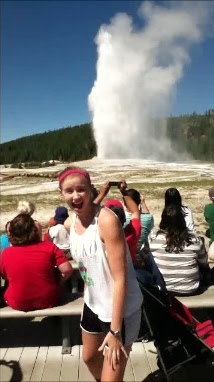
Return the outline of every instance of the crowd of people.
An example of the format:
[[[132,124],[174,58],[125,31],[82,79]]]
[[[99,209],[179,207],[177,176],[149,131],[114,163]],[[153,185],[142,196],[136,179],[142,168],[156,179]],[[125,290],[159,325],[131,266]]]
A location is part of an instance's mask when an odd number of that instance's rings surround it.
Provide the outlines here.
[[[3,293],[4,302],[15,309],[26,311],[50,307],[60,303],[63,292],[62,284],[72,276],[71,258],[76,262],[85,285],[84,292],[84,306],[80,324],[82,330],[83,358],[94,378],[98,381],[115,381],[122,380],[132,343],[137,340],[142,322],[141,316],[143,300],[143,294],[138,283],[146,285],[157,285],[174,295],[190,295],[202,292],[212,281],[209,260],[214,260],[214,187],[209,190],[210,203],[204,207],[204,216],[209,226],[205,235],[210,238],[208,252],[206,249],[204,237],[198,235],[190,208],[183,205],[181,195],[176,188],[167,188],[164,198],[165,203],[158,228],[154,230],[154,217],[150,212],[144,196],[134,189],[129,189],[125,180],[117,181],[117,187],[122,197],[115,199],[108,198],[109,191],[115,182],[106,181],[98,191],[93,185],[88,172],[78,167],[68,167],[59,174],[59,190],[64,201],[69,207],[58,206],[49,221],[47,231],[42,236],[42,225],[31,217],[35,209],[34,203],[20,201],[15,218],[6,224],[5,233],[1,235],[1,247],[0,268],[1,276],[5,281]]]

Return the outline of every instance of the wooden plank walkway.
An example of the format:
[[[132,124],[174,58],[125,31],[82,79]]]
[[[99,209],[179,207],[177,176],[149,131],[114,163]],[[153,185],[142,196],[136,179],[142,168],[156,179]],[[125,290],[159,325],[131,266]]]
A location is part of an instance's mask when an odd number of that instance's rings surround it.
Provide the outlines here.
[[[94,381],[82,359],[82,348],[81,341],[76,342],[72,348],[71,354],[61,354],[61,332],[60,319],[57,317],[38,317],[27,319],[0,319],[0,382],[35,382],[39,381],[54,382],[90,382]],[[158,382],[163,381],[161,374],[158,370],[156,359],[157,355],[153,342],[144,343],[140,342],[136,342],[130,355],[125,372],[124,379],[125,382]],[[209,369],[204,364],[204,369],[199,365],[194,364],[188,368],[183,366],[179,372],[172,376],[172,382],[201,382],[201,380],[214,382],[214,368]],[[71,317],[71,332],[79,330],[79,318]]]
[[[43,381],[50,382],[54,381],[58,382],[73,381],[85,381],[90,382],[95,381],[83,362],[81,357],[82,349],[82,345],[73,346],[71,354],[61,354],[61,346],[22,347],[8,348],[0,348],[0,354],[1,358],[0,365],[0,370],[1,382],[8,382],[12,380],[17,382],[26,381],[33,381],[31,382]],[[152,342],[146,343],[138,342],[133,345],[133,349],[130,355],[127,365],[124,378],[124,382],[143,381],[151,374],[157,370],[156,357],[156,351]]]
[[[1,382],[40,382],[44,381],[49,382],[95,382],[82,360],[82,345],[73,345],[71,354],[61,354],[61,345],[53,345],[45,346],[26,346],[0,347],[0,378]],[[138,342],[133,344],[133,349],[130,355],[125,372],[124,378],[124,382],[161,382],[165,381],[157,366],[156,358],[157,356],[153,342],[144,343]],[[202,361],[203,363],[183,366],[171,377],[170,381],[175,382],[201,382],[202,380],[206,382],[213,382],[214,378],[214,367],[209,365]]]
[[[82,349],[82,345],[75,345],[72,349],[72,354],[61,355],[61,346],[22,347],[6,348],[0,348],[0,354],[1,358],[0,365],[0,370],[1,382],[8,382],[12,380],[17,382],[26,381],[30,381],[35,382],[39,381],[54,382],[79,381],[92,382],[94,380],[81,358]],[[124,378],[125,382],[143,381],[150,375],[157,370],[156,357],[156,352],[152,342],[146,343],[139,342],[134,344],[127,365]]]
[[[89,382],[94,381],[86,366],[82,360],[82,350],[81,339],[76,342],[72,348],[71,354],[61,354],[61,340],[60,319],[56,317],[38,317],[27,319],[0,319],[0,382],[15,382],[28,381],[35,382],[39,381],[54,382],[75,382]],[[144,381],[150,375],[157,370],[156,357],[156,350],[152,342],[148,343],[137,342],[133,344],[133,349],[130,355],[127,365],[124,378],[124,382]],[[79,318],[71,317],[71,332],[79,329]],[[154,380],[158,382],[157,378],[148,380],[152,382]]]

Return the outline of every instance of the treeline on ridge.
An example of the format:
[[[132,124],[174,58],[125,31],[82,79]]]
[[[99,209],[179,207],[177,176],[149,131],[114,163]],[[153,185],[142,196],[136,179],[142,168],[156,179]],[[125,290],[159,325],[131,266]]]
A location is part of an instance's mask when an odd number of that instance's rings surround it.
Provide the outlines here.
[[[69,162],[89,159],[96,156],[97,151],[92,129],[90,123],[86,124],[63,128],[56,130],[20,138],[0,145],[1,152],[0,157],[0,164],[12,164],[36,162],[43,162],[51,160],[56,160]],[[177,117],[169,117],[167,120],[167,135],[171,141],[171,145],[176,151],[189,153],[193,159],[214,162],[214,109],[205,112],[203,115],[194,113]]]
[[[168,118],[167,123],[167,134],[171,142],[172,146],[176,151],[181,152],[186,152],[190,154],[193,159],[204,161],[214,162],[214,109],[209,109],[211,110],[206,111],[203,115],[194,113],[189,115],[184,115],[177,117],[172,117]]]
[[[0,156],[0,164],[7,164],[11,163],[14,164],[30,162],[42,162],[52,160],[56,160],[69,162],[89,159],[96,155],[96,145],[90,124],[85,124],[72,127],[71,126],[64,128],[39,134],[32,135],[1,144],[0,147],[1,151]]]

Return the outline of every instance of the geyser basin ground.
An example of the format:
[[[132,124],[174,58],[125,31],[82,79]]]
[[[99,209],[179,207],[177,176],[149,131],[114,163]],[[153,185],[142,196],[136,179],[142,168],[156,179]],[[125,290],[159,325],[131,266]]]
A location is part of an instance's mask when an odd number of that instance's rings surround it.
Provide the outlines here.
[[[192,209],[198,233],[204,234],[207,225],[203,216],[204,205],[209,202],[208,194],[207,190],[214,185],[214,166],[210,163],[193,162],[177,163],[167,163],[141,159],[115,160],[105,160],[94,158],[90,160],[72,163],[87,169],[91,175],[92,181],[98,188],[106,179],[113,180],[126,179],[129,187],[137,189],[145,195],[146,201],[151,213],[153,213],[155,220],[155,225],[158,226],[164,202],[164,193],[167,188],[172,187],[178,188],[183,198],[183,203],[187,205]],[[39,220],[45,228],[50,217],[53,216],[55,208],[59,205],[64,204],[58,191],[58,185],[56,180],[39,177],[34,177],[35,173],[43,173],[59,171],[65,168],[69,164],[60,164],[53,167],[37,169],[12,169],[1,166],[1,170],[2,176],[7,175],[18,174],[26,172],[33,176],[27,177],[16,176],[1,183],[1,210],[0,229],[3,230],[7,221],[13,218],[16,214],[16,208],[18,200],[22,199],[26,199],[36,203],[37,211],[34,215],[34,218]],[[112,188],[108,197],[121,197],[116,188]]]

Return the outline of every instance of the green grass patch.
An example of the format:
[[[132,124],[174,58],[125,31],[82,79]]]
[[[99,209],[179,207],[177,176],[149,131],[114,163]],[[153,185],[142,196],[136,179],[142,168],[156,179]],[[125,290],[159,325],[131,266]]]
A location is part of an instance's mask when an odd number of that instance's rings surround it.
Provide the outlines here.
[[[10,211],[14,209],[14,211],[16,210],[18,202],[21,200],[25,200],[32,201],[36,206],[38,210],[40,205],[41,206],[45,206],[43,205],[45,204],[49,206],[53,206],[54,209],[56,205],[62,203],[62,199],[58,191],[49,191],[47,192],[40,193],[32,194],[34,193],[22,195],[2,195],[1,198],[0,205],[1,211],[2,213]]]

